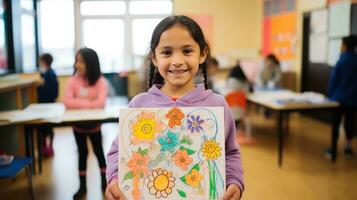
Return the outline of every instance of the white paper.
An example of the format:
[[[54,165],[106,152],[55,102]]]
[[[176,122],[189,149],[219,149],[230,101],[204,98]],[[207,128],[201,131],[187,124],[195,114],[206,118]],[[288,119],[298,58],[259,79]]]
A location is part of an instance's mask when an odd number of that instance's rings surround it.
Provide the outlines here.
[[[333,39],[329,41],[328,52],[328,65],[332,67],[334,67],[336,64],[341,53],[340,49],[341,49],[342,40],[340,39]]]
[[[326,34],[322,34],[318,35],[312,34],[314,35],[310,35],[309,44],[309,61],[313,63],[326,63],[327,59],[327,44],[328,38]]]
[[[311,27],[311,34],[325,34],[327,31],[328,14],[328,10],[326,9],[321,10],[313,11],[311,14],[310,29]]]
[[[119,186],[129,200],[136,199],[165,199],[169,200],[184,199],[218,199],[223,196],[225,189],[225,152],[224,119],[224,111],[222,107],[203,108],[187,107],[180,107],[176,108],[170,108],[124,109],[120,110],[120,117],[118,143],[119,154],[118,161],[118,180]]]
[[[41,116],[42,119],[46,119],[55,118],[61,117],[64,113],[66,109],[63,103],[40,103],[36,104],[31,104],[24,109],[24,111],[29,112],[36,113]]]
[[[345,1],[341,2],[332,4],[329,8],[329,36],[332,37],[341,37],[348,36],[350,33],[350,28],[351,8],[351,3],[348,1]]]

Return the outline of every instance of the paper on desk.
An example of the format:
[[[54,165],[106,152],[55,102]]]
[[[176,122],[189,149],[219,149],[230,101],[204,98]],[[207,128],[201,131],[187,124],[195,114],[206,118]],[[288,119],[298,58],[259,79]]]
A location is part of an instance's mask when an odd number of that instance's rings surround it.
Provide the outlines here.
[[[19,110],[0,112],[0,120],[2,120],[12,122],[19,122],[35,120],[42,119],[57,119],[61,117],[64,113],[65,112],[65,108],[63,104],[61,103],[44,103],[42,104],[31,104],[24,109],[23,110]]]
[[[284,97],[286,98],[281,98],[277,99],[277,102],[280,103],[284,104],[295,103],[322,103],[327,100],[323,94],[321,94],[313,92],[305,92],[303,93],[293,93],[288,96]]]
[[[38,104],[31,104],[24,109],[25,112],[36,113],[40,114],[42,116],[39,118],[44,119],[58,118],[60,117],[64,114],[65,110],[66,110],[64,105],[62,104],[64,103],[40,103]]]
[[[21,110],[17,110],[13,111],[10,111],[0,112],[0,120],[2,120],[12,122],[18,122],[35,120],[37,119],[41,119],[41,115],[39,113],[35,113]]]

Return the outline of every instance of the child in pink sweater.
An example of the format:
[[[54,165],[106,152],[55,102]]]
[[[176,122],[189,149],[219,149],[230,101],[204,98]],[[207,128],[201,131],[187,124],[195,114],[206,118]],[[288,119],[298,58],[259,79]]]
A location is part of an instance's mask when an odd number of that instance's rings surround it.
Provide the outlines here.
[[[94,50],[87,48],[83,48],[77,52],[75,60],[75,70],[74,75],[69,80],[65,90],[64,103],[67,109],[81,109],[102,108],[105,106],[105,102],[107,95],[107,85],[105,79],[101,74],[98,56]],[[74,194],[73,199],[79,199],[86,194],[86,167],[88,153],[86,139],[89,137],[93,147],[94,151],[99,163],[101,174],[102,191],[104,192],[106,187],[105,173],[106,169],[106,164],[102,145],[101,124],[88,123],[74,126],[73,131],[78,148],[79,158],[79,172],[80,186],[78,191]]]

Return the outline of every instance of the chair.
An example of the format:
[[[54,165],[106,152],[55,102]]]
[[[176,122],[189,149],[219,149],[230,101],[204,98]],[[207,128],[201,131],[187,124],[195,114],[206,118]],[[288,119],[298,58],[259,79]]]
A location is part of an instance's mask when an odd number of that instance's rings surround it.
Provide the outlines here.
[[[3,166],[0,166],[0,179],[4,179],[13,178],[24,168],[26,169],[26,173],[28,178],[30,192],[31,194],[31,198],[34,200],[35,200],[35,198],[32,181],[32,174],[31,167],[32,159],[30,158],[25,157],[23,158],[15,157],[11,164]]]
[[[243,134],[238,134],[238,143],[243,144],[251,144],[256,142],[252,139],[251,132],[251,127],[250,120],[249,116],[247,112],[247,100],[245,92],[241,91],[234,91],[229,93],[225,96],[225,98],[233,114],[234,118],[238,125],[241,122],[245,123],[244,124],[244,131],[246,134],[246,138]]]

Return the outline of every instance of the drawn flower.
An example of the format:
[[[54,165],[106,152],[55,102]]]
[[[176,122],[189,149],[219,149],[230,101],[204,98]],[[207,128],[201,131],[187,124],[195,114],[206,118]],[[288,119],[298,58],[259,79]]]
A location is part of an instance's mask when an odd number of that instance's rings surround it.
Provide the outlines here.
[[[201,125],[204,121],[202,118],[201,120],[199,115],[196,116],[196,117],[193,115],[191,115],[191,117],[187,119],[187,123],[188,123],[187,127],[191,132],[191,133],[195,132],[200,133],[198,132],[203,131],[203,127]]]
[[[137,116],[136,120],[133,120],[130,124],[130,129],[132,133],[130,139],[134,144],[145,143],[149,143],[154,140],[156,135],[163,129],[164,125],[156,115],[152,112],[147,112],[143,111]]]
[[[181,121],[184,117],[185,116],[183,112],[179,109],[175,107],[173,108],[166,114],[166,118],[169,119],[169,127],[172,128],[175,126],[181,126]]]
[[[179,139],[177,135],[177,134],[174,133],[170,131],[168,131],[166,135],[167,136],[161,136],[158,141],[161,146],[161,151],[168,151],[173,152],[175,148],[178,144],[179,143]]]
[[[207,160],[214,160],[218,158],[221,154],[221,148],[218,143],[214,140],[206,140],[202,145],[202,149],[203,155],[206,159]]]
[[[174,154],[173,158],[173,162],[174,160],[176,165],[177,166],[184,170],[187,170],[189,165],[193,162],[193,159],[189,156],[187,151],[185,150],[179,150]]]
[[[127,164],[130,170],[134,174],[140,175],[141,174],[146,174],[148,170],[147,165],[148,167],[149,157],[146,155],[141,155],[140,153],[134,152],[132,155],[132,157]]]
[[[198,188],[200,183],[200,182],[203,178],[202,174],[200,174],[198,170],[194,169],[192,169],[192,171],[188,174],[185,176],[186,183],[191,186],[195,188]]]
[[[168,171],[164,169],[159,168],[151,171],[147,178],[149,181],[147,185],[148,190],[149,188],[149,193],[153,195],[157,198],[163,197],[164,198],[168,197],[168,195],[172,193],[173,190],[172,190],[175,186],[175,177],[172,176],[172,172],[168,172]]]

